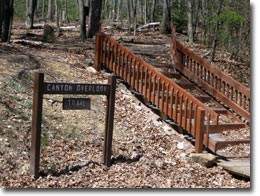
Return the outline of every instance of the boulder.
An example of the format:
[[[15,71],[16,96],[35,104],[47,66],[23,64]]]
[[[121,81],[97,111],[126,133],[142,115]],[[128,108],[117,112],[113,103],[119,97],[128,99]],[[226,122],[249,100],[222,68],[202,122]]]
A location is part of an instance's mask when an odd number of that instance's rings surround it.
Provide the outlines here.
[[[194,162],[198,163],[203,166],[208,167],[209,167],[213,166],[214,162],[215,164],[216,158],[214,155],[207,153],[206,154],[200,153],[194,153],[190,155],[192,156],[191,157]]]

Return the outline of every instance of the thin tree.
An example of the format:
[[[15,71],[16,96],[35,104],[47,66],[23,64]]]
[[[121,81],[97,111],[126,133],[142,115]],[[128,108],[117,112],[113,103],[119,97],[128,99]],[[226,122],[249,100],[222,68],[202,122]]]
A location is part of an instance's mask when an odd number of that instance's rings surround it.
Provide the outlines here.
[[[162,20],[160,26],[160,32],[163,34],[168,34],[170,31],[169,24],[171,20],[170,13],[169,0],[164,0],[163,7],[163,15]]]
[[[33,28],[33,24],[35,11],[37,6],[37,0],[26,0],[26,17],[25,26],[28,30],[29,29]]]
[[[220,24],[218,20],[218,18],[215,23],[215,28],[213,37],[211,50],[210,57],[210,62],[214,62],[216,49],[218,40],[218,32]],[[220,0],[219,7],[217,12],[217,16],[219,16],[222,10],[224,0]]]
[[[87,36],[86,35],[86,20],[85,5],[84,0],[78,0],[79,13],[80,21],[80,34],[81,40],[84,42],[85,41]]]
[[[47,18],[48,22],[51,22],[53,18],[53,11],[52,4],[52,0],[48,0],[48,9]]]
[[[189,43],[193,43],[194,38],[193,35],[194,37],[193,21],[193,0],[188,0],[187,3],[188,6],[187,7],[188,24],[188,35]]]
[[[0,0],[0,39],[1,37],[2,31],[2,27],[3,15],[4,9],[3,11],[4,5],[4,0]]]
[[[156,2],[158,1],[154,0],[152,1],[151,14],[151,22],[155,22],[155,12]]]

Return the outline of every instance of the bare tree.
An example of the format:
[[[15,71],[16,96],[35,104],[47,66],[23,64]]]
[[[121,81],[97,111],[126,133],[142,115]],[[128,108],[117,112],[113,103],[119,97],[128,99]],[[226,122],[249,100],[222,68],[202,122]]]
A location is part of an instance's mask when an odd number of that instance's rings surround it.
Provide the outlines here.
[[[188,35],[189,43],[193,43],[194,37],[193,38],[194,33],[193,24],[193,8],[192,10],[193,4],[193,0],[187,0],[187,6],[188,4],[187,8],[188,24]]]
[[[152,2],[151,15],[151,22],[155,22],[155,10],[156,4],[156,0],[153,0]]]
[[[0,23],[1,27],[0,29],[1,37],[1,41],[4,42],[9,42],[10,40],[12,24],[13,17],[14,11],[13,7],[14,1],[15,0],[0,0],[1,1],[0,14]]]
[[[82,41],[84,42],[86,39],[86,21],[85,6],[84,0],[78,0],[79,11],[80,21],[80,36]]]
[[[169,0],[164,0],[163,7],[163,13],[162,20],[160,26],[160,32],[163,34],[168,34],[170,30],[169,25],[170,19],[171,21],[170,13]]]
[[[101,24],[100,25],[101,14],[102,4],[102,0],[92,0],[91,14],[89,27],[88,32],[88,36],[86,37],[91,38],[93,38],[96,33],[99,29]]]
[[[33,27],[34,16],[37,4],[37,0],[26,0],[26,16],[25,27],[28,29],[34,28]]]
[[[53,18],[53,13],[52,0],[48,0],[48,11],[47,18],[48,22],[51,22]]]

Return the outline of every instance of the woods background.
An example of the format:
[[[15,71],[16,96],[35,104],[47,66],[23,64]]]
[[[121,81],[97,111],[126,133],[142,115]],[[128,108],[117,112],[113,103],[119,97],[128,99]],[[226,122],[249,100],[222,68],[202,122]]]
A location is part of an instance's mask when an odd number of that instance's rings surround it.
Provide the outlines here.
[[[6,41],[10,40],[10,34],[13,15],[15,21],[23,22],[26,28],[33,28],[33,23],[37,23],[42,22],[47,23],[56,22],[57,32],[61,24],[68,24],[75,21],[80,21],[81,27],[81,36],[83,42],[87,37],[92,38],[98,29],[100,18],[102,21],[102,25],[106,25],[105,19],[120,22],[129,28],[129,33],[136,33],[136,29],[141,25],[154,22],[160,22],[160,32],[165,34],[169,33],[169,22],[173,22],[177,27],[177,32],[187,35],[189,43],[200,43],[211,49],[211,61],[214,61],[214,56],[216,47],[224,52],[230,52],[234,58],[250,59],[250,1],[244,0],[129,0],[72,0],[74,1],[64,0],[0,0],[0,32],[2,41]],[[84,8],[89,7],[89,15]],[[90,27],[86,31],[86,23]]]

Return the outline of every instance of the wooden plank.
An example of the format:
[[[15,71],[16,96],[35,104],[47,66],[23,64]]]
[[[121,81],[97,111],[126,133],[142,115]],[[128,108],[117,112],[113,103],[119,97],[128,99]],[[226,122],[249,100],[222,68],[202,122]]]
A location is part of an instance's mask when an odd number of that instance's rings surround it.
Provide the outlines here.
[[[195,96],[197,99],[204,103],[209,102],[211,99],[211,97],[207,96]]]
[[[212,110],[219,114],[228,114],[228,111],[226,109],[222,108],[211,108]]]
[[[225,124],[213,125],[209,125],[209,134],[219,133],[225,130],[231,130],[236,129],[245,128],[246,125],[243,123],[236,123],[238,124],[233,123],[231,124]]]
[[[222,160],[218,160],[220,161],[216,162],[218,166],[222,166],[223,168],[231,173],[238,175],[243,177],[250,178],[250,159],[246,159],[234,160],[230,159],[232,160],[226,160],[228,161]]]
[[[241,140],[227,141],[229,140],[223,141],[217,141],[215,147],[215,151],[219,150],[226,147],[230,145],[236,145],[244,143],[245,144],[249,144],[250,142],[250,140],[248,139],[244,139],[246,140]]]
[[[185,89],[195,89],[196,87],[196,85],[191,83],[179,83],[180,86]]]

